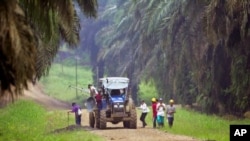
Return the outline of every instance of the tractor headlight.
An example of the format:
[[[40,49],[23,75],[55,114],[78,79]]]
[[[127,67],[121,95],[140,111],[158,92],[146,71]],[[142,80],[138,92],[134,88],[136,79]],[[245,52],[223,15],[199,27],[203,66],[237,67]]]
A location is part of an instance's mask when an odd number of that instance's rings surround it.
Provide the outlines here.
[[[116,108],[123,108],[124,107],[123,103],[115,103],[113,107]]]

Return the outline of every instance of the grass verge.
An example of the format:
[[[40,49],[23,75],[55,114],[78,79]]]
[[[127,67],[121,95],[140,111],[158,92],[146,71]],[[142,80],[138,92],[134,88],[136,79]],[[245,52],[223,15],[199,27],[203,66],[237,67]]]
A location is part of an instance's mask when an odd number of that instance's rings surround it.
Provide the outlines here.
[[[69,123],[68,122],[74,123],[73,115],[68,118],[64,111],[52,111],[48,112],[42,107],[31,101],[24,100],[20,100],[15,103],[10,105],[3,109],[0,109],[1,114],[0,117],[0,140],[2,141],[6,140],[7,141],[77,141],[81,140],[86,141],[104,141],[101,138],[86,131],[82,128],[75,128],[72,125],[71,128],[67,128]]]
[[[50,70],[49,76],[47,77],[43,77],[40,82],[44,85],[45,90],[46,94],[59,99],[62,100],[69,102],[76,102],[80,104],[81,105],[83,104],[83,100],[88,98],[89,96],[88,90],[87,87],[88,84],[93,82],[92,79],[92,74],[90,69],[85,67],[79,66],[78,65],[77,72],[77,79],[76,76],[76,71],[74,66],[68,66],[64,65],[62,69],[62,64],[53,64]],[[83,91],[73,88],[76,87],[76,81],[77,83],[77,88],[83,89]]]
[[[168,128],[167,120],[165,120],[165,127],[161,129],[167,132],[175,134],[179,134],[188,136],[203,140],[225,141],[229,141],[230,135],[230,125],[233,124],[237,124],[241,125],[248,124],[250,123],[250,119],[238,120],[226,120],[214,115],[208,115],[184,109],[178,106],[175,116],[174,124],[172,128]],[[152,126],[152,112],[150,112],[147,116],[147,120],[146,120],[149,126]]]

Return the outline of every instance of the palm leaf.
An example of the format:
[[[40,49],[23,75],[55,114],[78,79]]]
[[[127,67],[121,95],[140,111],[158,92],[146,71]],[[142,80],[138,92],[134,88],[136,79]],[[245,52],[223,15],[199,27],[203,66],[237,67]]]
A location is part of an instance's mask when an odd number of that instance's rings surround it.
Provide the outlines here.
[[[59,45],[62,39],[71,45],[77,46],[79,38],[78,32],[80,31],[79,22],[72,0],[58,1],[60,0],[22,0],[18,1],[14,0],[0,0],[0,22],[1,20],[0,32],[0,92],[2,97],[4,95],[3,91],[12,91],[13,86],[17,95],[21,93],[23,89],[28,87],[28,81],[33,81],[33,78],[38,79],[42,76],[48,73],[50,67],[54,57],[58,51]],[[79,0],[79,3],[88,17],[96,16],[97,0],[87,0],[81,1]],[[14,98],[13,93],[11,98]]]
[[[36,47],[38,43],[35,37],[32,29],[26,19],[22,10],[14,0],[6,1],[0,1],[0,19],[1,23],[0,30],[0,55],[1,59],[0,64],[0,82],[1,86],[0,89],[4,91],[6,90],[13,91],[12,87],[15,86],[14,90],[16,94],[22,90],[23,88],[27,88],[27,81],[32,80],[35,73],[35,65],[36,51]],[[4,93],[1,93],[2,97]],[[15,93],[11,93],[12,95]]]
[[[98,5],[97,0],[77,0],[77,1],[79,4],[81,9],[83,10],[84,14],[88,17],[97,17],[97,11]]]

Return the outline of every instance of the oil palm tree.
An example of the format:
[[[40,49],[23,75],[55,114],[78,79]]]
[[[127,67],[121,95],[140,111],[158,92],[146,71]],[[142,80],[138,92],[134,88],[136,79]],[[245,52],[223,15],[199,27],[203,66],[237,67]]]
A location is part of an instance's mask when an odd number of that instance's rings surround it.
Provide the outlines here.
[[[188,1],[178,0],[164,0],[160,1],[148,0],[129,0],[115,12],[117,15],[108,17],[112,24],[105,28],[103,34],[99,34],[103,42],[104,49],[100,54],[101,59],[106,57],[125,62],[118,62],[125,66],[133,68],[132,72],[138,80],[141,74],[146,72],[146,77],[154,79],[160,94],[167,98],[172,96],[185,103],[199,102],[205,112],[232,112],[232,110],[245,110],[250,107],[249,100],[250,94],[249,83],[249,57],[249,14],[248,10],[250,1],[220,0],[203,1],[197,0]],[[126,50],[126,54],[132,55],[133,60],[129,63],[129,58],[119,54],[121,50]],[[121,22],[114,22],[119,18]],[[228,101],[223,101],[226,97]],[[119,70],[125,70],[120,68]]]
[[[0,75],[0,91],[1,97],[5,96],[6,92],[10,92],[11,99],[14,100],[15,96],[19,95],[24,88],[28,88],[28,82],[40,78],[48,73],[51,64],[58,50],[59,44],[62,40],[66,42],[72,47],[77,47],[79,39],[78,34],[80,27],[77,13],[74,6],[77,2],[80,7],[87,17],[96,17],[97,4],[97,0],[79,0],[75,1],[71,0],[60,1],[56,0],[1,0],[0,3]]]

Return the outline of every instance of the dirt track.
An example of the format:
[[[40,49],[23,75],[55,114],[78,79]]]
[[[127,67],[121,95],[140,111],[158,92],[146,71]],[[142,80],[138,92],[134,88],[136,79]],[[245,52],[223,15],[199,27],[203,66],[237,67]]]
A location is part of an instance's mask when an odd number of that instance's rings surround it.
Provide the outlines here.
[[[103,137],[108,141],[199,141],[195,139],[194,138],[180,135],[176,135],[161,131],[157,129],[153,129],[152,127],[146,126],[146,128],[141,128],[141,123],[138,119],[137,124],[138,129],[129,129],[123,128],[123,124],[121,123],[114,125],[110,123],[107,124],[107,129],[103,130],[95,129],[89,127],[88,120],[88,112],[85,110],[83,110],[82,122],[82,126],[84,127],[92,133],[99,135]],[[38,85],[34,87],[31,85],[29,91],[25,91],[25,97],[28,98],[32,99],[37,102],[44,106],[49,110],[55,110],[59,109],[61,110],[66,109],[64,110],[69,109],[70,105],[70,104],[53,98],[48,96],[42,91],[42,86]]]
[[[145,128],[141,128],[141,121],[140,123],[138,119],[137,124],[138,129],[131,129],[123,128],[123,124],[121,123],[119,123],[115,125],[111,123],[108,123],[107,125],[107,129],[103,130],[96,129],[92,130],[91,131],[91,132],[99,135],[104,137],[107,141],[153,141],[199,141],[197,140],[196,140],[191,137],[183,136],[179,135],[175,135],[165,132],[161,131],[157,129],[153,129],[152,127],[146,126]],[[88,126],[88,119],[88,114],[86,110],[84,110],[82,119],[83,119],[82,125],[84,126]]]

